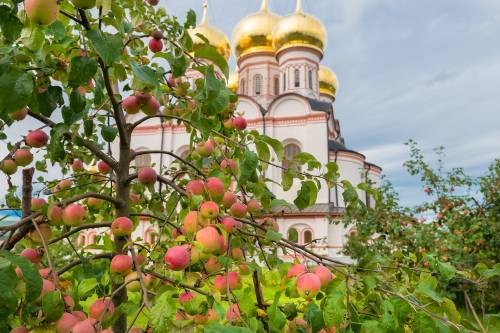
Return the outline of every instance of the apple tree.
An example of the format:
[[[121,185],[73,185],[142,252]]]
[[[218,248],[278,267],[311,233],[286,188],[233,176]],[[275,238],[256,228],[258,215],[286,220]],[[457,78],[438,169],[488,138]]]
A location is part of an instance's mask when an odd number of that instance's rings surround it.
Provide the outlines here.
[[[184,331],[229,332],[449,332],[484,331],[491,324],[478,317],[473,322],[462,316],[437,280],[449,278],[455,268],[445,262],[445,270],[422,269],[395,256],[374,253],[361,258],[354,264],[343,264],[283,237],[273,216],[273,207],[287,205],[270,191],[265,173],[268,168],[282,168],[283,149],[277,140],[246,129],[246,119],[234,113],[237,97],[226,86],[228,63],[207,43],[195,46],[187,31],[197,20],[191,10],[182,24],[152,0],[25,0],[0,1],[0,135],[7,151],[0,164],[6,186],[4,208],[21,210],[22,216],[13,224],[0,226],[2,239],[0,255],[0,332],[167,332]],[[300,210],[314,203],[319,187],[336,185],[338,174],[336,164],[321,165],[311,154],[301,153],[283,172],[283,188],[288,191],[295,182],[299,189],[294,203]],[[133,130],[152,118],[184,126],[191,136],[190,151],[185,157],[163,150],[133,152]],[[134,160],[143,154],[169,155],[176,160],[170,165],[135,167]],[[144,218],[158,227],[159,233],[152,243],[133,236],[133,231]],[[99,231],[94,245],[81,250],[74,242],[79,233],[90,228]],[[354,186],[342,181],[346,202],[354,209],[358,203]],[[193,87],[186,83],[186,71],[197,72],[199,77]],[[284,263],[282,254],[291,254],[297,260]]]

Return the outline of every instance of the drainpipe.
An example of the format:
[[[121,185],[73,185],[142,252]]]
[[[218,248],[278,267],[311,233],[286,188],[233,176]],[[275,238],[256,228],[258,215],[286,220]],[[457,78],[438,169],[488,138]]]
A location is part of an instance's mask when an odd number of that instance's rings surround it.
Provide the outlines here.
[[[371,165],[369,164],[367,164],[368,168],[366,169],[365,176],[365,181],[367,184],[369,180],[368,177],[369,172],[371,169]],[[365,201],[368,208],[369,206],[369,196],[368,192],[365,191]]]
[[[338,189],[338,185],[336,183],[335,186],[335,199],[336,207],[339,207]],[[335,150],[335,157],[334,162],[337,163],[338,152],[339,151]]]
[[[326,128],[327,152],[327,160],[328,164],[330,162],[329,149],[329,126],[328,126],[331,115],[332,114],[327,114],[326,121]],[[331,189],[328,188],[328,206],[329,212],[331,211],[330,207],[331,201]]]

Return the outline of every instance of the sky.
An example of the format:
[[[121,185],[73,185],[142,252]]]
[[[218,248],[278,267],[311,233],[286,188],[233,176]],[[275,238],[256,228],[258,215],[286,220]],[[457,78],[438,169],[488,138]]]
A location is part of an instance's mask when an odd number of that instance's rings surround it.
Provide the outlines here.
[[[442,145],[446,147],[448,167],[463,167],[473,176],[484,174],[489,164],[496,158],[500,158],[500,0],[426,0],[412,1],[390,0],[303,0],[304,10],[319,18],[325,25],[329,38],[323,62],[337,73],[340,83],[340,87],[335,104],[336,116],[340,121],[347,148],[366,154],[367,160],[380,166],[399,194],[403,205],[414,205],[425,197],[417,179],[408,175],[402,165],[409,156],[407,147],[402,143],[414,138],[432,161],[432,148]],[[209,0],[209,22],[230,35],[238,21],[259,8],[261,0]],[[202,0],[161,0],[161,4],[171,13],[183,20],[188,9],[194,9],[201,18]],[[282,16],[294,12],[295,0],[270,0],[271,10]],[[34,123],[26,122],[24,126],[32,128]],[[233,69],[236,62],[231,59]]]
[[[334,107],[347,147],[367,155],[367,160],[381,166],[399,194],[403,204],[410,205],[416,204],[425,197],[417,179],[408,175],[402,163],[410,157],[404,142],[413,139],[418,142],[429,160],[433,160],[433,148],[443,145],[446,149],[446,167],[464,167],[469,174],[477,176],[485,173],[489,164],[496,158],[500,158],[500,0],[426,0],[412,1],[390,0],[303,0],[304,10],[320,19],[326,27],[329,39],[323,62],[337,73],[340,87]],[[231,36],[232,29],[241,18],[258,10],[261,0],[209,0],[209,21]],[[202,0],[162,1],[169,12],[183,19],[187,10],[192,8],[201,16]],[[284,16],[294,11],[295,0],[269,0],[273,12]]]

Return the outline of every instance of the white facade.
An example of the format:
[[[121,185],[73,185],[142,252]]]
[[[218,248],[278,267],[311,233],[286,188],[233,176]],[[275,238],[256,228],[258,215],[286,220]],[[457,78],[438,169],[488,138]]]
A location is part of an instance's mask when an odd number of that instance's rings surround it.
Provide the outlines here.
[[[302,45],[295,47],[288,47],[276,53],[268,50],[262,50],[245,54],[238,59],[236,91],[240,97],[235,114],[242,114],[247,119],[249,131],[255,129],[282,142],[286,152],[292,155],[300,151],[311,153],[323,164],[336,160],[339,167],[340,180],[348,180],[355,186],[362,182],[369,181],[378,186],[381,172],[379,167],[366,162],[365,157],[361,154],[346,148],[341,134],[339,122],[335,117],[333,106],[336,91],[331,94],[320,92],[319,68],[323,55],[318,49]],[[330,224],[328,220],[341,218],[344,205],[342,194],[342,188],[338,186],[330,190],[323,184],[317,198],[317,204],[301,212],[296,209],[275,215],[281,232],[285,237],[296,230],[299,243],[306,244],[321,254],[339,257],[338,252],[344,244],[346,232],[350,232],[340,225]],[[168,122],[161,123],[158,119],[152,119],[138,126],[132,136],[132,147],[135,151],[148,150],[167,150],[180,155],[188,149],[190,136],[186,132],[184,127]],[[285,192],[276,184],[268,183],[269,188],[278,198],[286,200],[291,203],[295,199],[299,184],[298,181],[290,190]],[[160,172],[160,157],[164,166],[168,166],[174,160],[167,155],[154,154],[150,156],[143,156],[147,163],[153,163]],[[136,231],[136,236],[146,240],[150,240],[153,230],[145,220]],[[281,169],[270,167],[266,175],[278,183],[281,183]],[[365,193],[358,189],[359,198],[371,204]],[[187,80],[194,81],[193,75],[200,75],[193,71],[187,73]],[[139,114],[127,118],[131,122],[145,115]]]

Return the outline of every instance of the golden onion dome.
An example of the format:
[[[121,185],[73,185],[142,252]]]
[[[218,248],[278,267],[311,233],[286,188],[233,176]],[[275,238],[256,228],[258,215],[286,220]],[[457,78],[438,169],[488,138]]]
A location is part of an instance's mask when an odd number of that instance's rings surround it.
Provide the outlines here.
[[[273,39],[272,35],[273,31],[281,17],[269,11],[269,0],[262,0],[260,11],[252,14],[244,18],[238,23],[233,31],[232,38],[233,48],[237,59],[242,56],[251,53],[264,51],[273,52]]]
[[[314,49],[318,51],[322,54],[326,46],[327,40],[327,33],[323,24],[316,17],[304,13],[302,9],[302,4],[301,0],[297,0],[296,12],[281,19],[273,31],[273,47],[276,52],[292,47],[305,47]]]
[[[199,34],[205,37],[208,41],[210,45],[216,48],[221,55],[223,55],[226,60],[229,60],[231,51],[230,44],[228,38],[225,33],[218,29],[213,26],[209,25],[208,20],[208,4],[209,3],[205,2],[202,20],[198,26],[193,29],[189,30],[190,35],[193,40],[194,50],[204,45],[205,45],[205,41],[196,34]]]
[[[339,87],[339,83],[336,74],[329,68],[325,66],[320,66],[318,74],[319,80],[319,86],[320,94],[325,94],[331,96],[335,98]]]
[[[234,72],[231,72],[229,76],[227,85],[230,90],[234,93],[236,93],[239,87],[239,73],[237,68]]]

